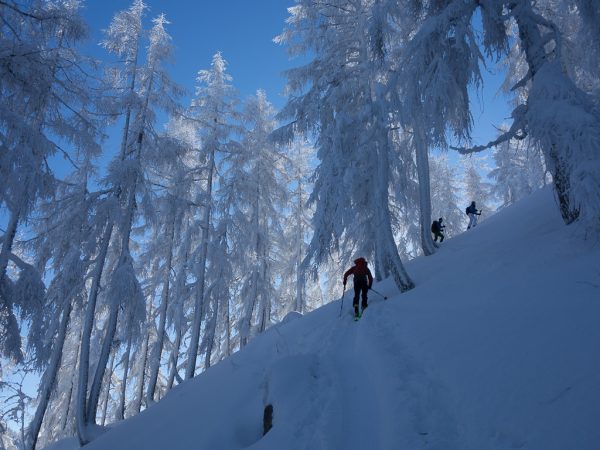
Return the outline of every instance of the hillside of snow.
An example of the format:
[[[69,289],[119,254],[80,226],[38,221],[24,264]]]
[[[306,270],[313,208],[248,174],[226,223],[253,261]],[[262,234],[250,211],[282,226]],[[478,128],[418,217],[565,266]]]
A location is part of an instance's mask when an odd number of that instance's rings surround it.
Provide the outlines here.
[[[171,391],[164,399],[138,415],[117,425],[86,447],[92,450],[177,450],[259,450],[368,450],[381,449],[489,450],[516,449],[557,450],[598,450],[600,443],[600,243],[596,237],[583,241],[574,228],[563,225],[550,190],[546,189],[484,221],[474,229],[444,242],[437,254],[412,260],[406,267],[418,287],[400,295],[389,279],[373,287],[390,298],[386,301],[370,292],[370,306],[361,320],[355,323],[351,316],[351,294],[347,292],[341,317],[339,299],[305,316],[274,326],[237,354]],[[273,428],[263,437],[263,411],[266,404],[274,405]],[[57,449],[74,448],[74,441],[61,441],[50,448]]]

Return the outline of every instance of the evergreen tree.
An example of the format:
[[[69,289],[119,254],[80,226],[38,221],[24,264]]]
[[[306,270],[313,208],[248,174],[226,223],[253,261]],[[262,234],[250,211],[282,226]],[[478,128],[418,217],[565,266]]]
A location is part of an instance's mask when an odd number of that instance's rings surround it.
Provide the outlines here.
[[[492,188],[492,193],[501,203],[502,207],[512,204],[531,193],[545,184],[545,177],[546,171],[541,152],[529,144],[527,140],[523,141],[510,140],[504,142],[497,147],[493,154],[496,167],[487,175],[496,181]]]
[[[284,228],[286,246],[285,259],[282,271],[282,283],[281,296],[289,296],[290,300],[285,302],[287,307],[283,314],[291,310],[303,313],[310,310],[307,294],[308,277],[307,268],[303,263],[312,230],[310,221],[312,212],[307,206],[311,186],[309,178],[312,171],[310,165],[313,159],[314,149],[301,137],[294,141],[288,153],[288,167],[286,171],[288,175],[288,189],[290,193],[290,205],[287,212],[286,224]]]
[[[271,313],[276,295],[275,288],[275,268],[281,256],[277,251],[277,243],[283,235],[281,210],[285,204],[287,192],[283,175],[285,161],[280,149],[271,139],[271,134],[275,128],[274,109],[268,101],[264,92],[259,90],[255,96],[246,102],[243,119],[246,128],[238,150],[232,157],[230,164],[242,170],[237,170],[235,186],[238,197],[234,200],[234,213],[239,219],[239,227],[237,233],[235,257],[242,265],[240,297],[242,312],[240,320],[240,338],[243,347],[253,335],[253,316],[256,315],[256,331],[261,334],[271,323]]]
[[[35,1],[24,4],[9,0],[0,4],[0,49],[4,49],[0,66],[0,159],[0,206],[8,217],[7,225],[0,239],[0,354],[18,361],[22,359],[20,331],[15,311],[19,310],[23,319],[28,320],[39,314],[35,305],[40,305],[39,294],[32,298],[23,290],[30,286],[41,286],[40,276],[32,266],[20,261],[14,250],[15,238],[20,225],[31,216],[38,200],[51,197],[56,188],[56,177],[48,163],[49,157],[61,153],[67,161],[72,161],[77,150],[93,156],[99,153],[100,123],[91,115],[93,99],[90,94],[91,81],[83,69],[88,66],[77,50],[77,45],[85,35],[86,29],[79,15],[80,2]],[[15,282],[9,275],[9,263],[13,264],[18,278]],[[64,142],[68,144],[73,152],[65,150]]]
[[[198,157],[202,164],[204,190],[198,200],[198,204],[202,205],[202,211],[199,225],[201,232],[200,242],[194,252],[196,285],[194,294],[195,300],[185,376],[186,379],[192,378],[195,374],[201,327],[203,318],[206,289],[206,275],[210,235],[212,227],[213,193],[217,158],[221,153],[226,152],[231,140],[231,136],[235,129],[233,122],[237,114],[235,110],[236,101],[235,92],[231,84],[231,76],[226,73],[226,62],[218,52],[213,57],[211,69],[199,71],[197,79],[200,84],[196,90],[196,96],[192,103],[190,115],[197,128],[201,144]]]
[[[464,189],[466,204],[469,205],[472,201],[476,201],[477,210],[484,213],[480,220],[493,213],[494,208],[491,205],[491,185],[484,181],[473,163],[469,163],[465,170],[464,181]]]
[[[112,190],[113,196],[108,201],[117,208],[106,224],[102,250],[96,263],[98,267],[88,302],[80,362],[80,374],[78,398],[78,434],[81,443],[90,442],[89,425],[94,424],[102,382],[117,328],[119,315],[119,306],[123,307],[122,322],[127,331],[128,340],[135,338],[144,319],[144,300],[134,266],[130,248],[131,231],[137,214],[147,217],[153,217],[152,189],[147,183],[147,172],[149,165],[163,157],[153,126],[157,108],[173,111],[177,108],[172,98],[181,92],[172,84],[163,66],[171,57],[170,38],[165,29],[166,19],[162,15],[153,20],[154,27],[150,30],[146,64],[140,69],[135,101],[126,108],[126,124],[130,128],[124,133],[122,151],[112,163],[104,183]],[[116,260],[109,274],[105,299],[109,313],[104,326],[104,335],[93,380],[86,400],[87,372],[89,365],[89,342],[96,305],[97,288],[101,278],[108,248],[115,227],[117,231],[114,237]],[[135,120],[127,124],[127,117],[130,110]],[[141,198],[142,208],[138,209],[137,195]],[[143,9],[137,11],[139,24]],[[132,42],[139,44],[139,40],[133,38]]]
[[[464,230],[463,224],[465,215],[463,206],[460,201],[460,185],[458,179],[457,170],[449,163],[447,155],[443,154],[429,160],[431,176],[432,208],[434,220],[442,216],[445,227],[445,237],[455,236]]]
[[[469,83],[480,83],[479,62],[481,57],[470,22],[478,3],[474,1],[445,1],[417,2],[407,0],[389,2],[394,20],[400,24],[400,30],[392,48],[394,65],[389,87],[396,95],[400,121],[403,127],[412,132],[412,144],[415,151],[419,193],[419,220],[423,252],[427,255],[435,252],[430,230],[431,220],[431,186],[428,159],[428,150],[435,147],[444,149],[448,147],[447,135],[450,130],[458,140],[468,137],[472,123],[467,90]]]
[[[151,404],[154,400],[158,382],[162,356],[167,338],[167,319],[169,307],[173,299],[173,289],[177,273],[187,271],[178,257],[178,247],[190,244],[181,242],[181,238],[194,207],[190,194],[194,192],[194,171],[190,164],[193,150],[196,144],[190,122],[182,119],[177,119],[170,122],[166,136],[161,139],[161,153],[170,153],[155,170],[152,183],[160,187],[162,191],[157,197],[156,219],[151,224],[152,237],[146,244],[146,250],[140,259],[142,267],[156,267],[147,277],[148,303],[154,304],[154,299],[158,298],[156,309],[159,323],[152,326],[156,333],[156,337],[150,344],[148,360],[148,385],[146,391],[146,404]]]
[[[506,52],[509,40],[506,28],[511,23],[515,23],[519,48],[527,72],[511,89],[520,91],[519,103],[512,112],[513,122],[509,130],[497,139],[485,145],[460,150],[463,154],[480,151],[514,138],[521,139],[528,137],[532,143],[542,151],[546,165],[551,174],[564,223],[570,224],[579,218],[587,226],[596,227],[600,216],[600,164],[598,156],[594,151],[600,144],[600,116],[596,106],[597,100],[592,93],[582,90],[569,75],[565,67],[563,32],[552,20],[546,18],[536,10],[537,3],[532,0],[519,0],[507,2],[464,2],[481,8],[483,16],[485,49],[498,55]],[[577,4],[593,16],[598,12],[585,0]],[[587,20],[583,20],[585,30],[597,36]],[[456,2],[452,2],[443,11],[452,11]]]
[[[320,163],[316,170],[315,185],[310,201],[315,204],[314,233],[308,252],[308,258],[317,264],[324,262],[327,254],[345,248],[352,248],[368,257],[374,256],[377,279],[392,275],[399,289],[404,291],[413,287],[413,283],[406,272],[398,254],[393,235],[389,196],[391,177],[395,165],[402,162],[392,157],[394,147],[391,139],[390,113],[382,84],[385,78],[382,72],[384,48],[381,29],[385,23],[379,10],[380,3],[305,1],[301,0],[292,8],[287,29],[277,38],[279,42],[288,43],[293,55],[309,53],[315,56],[307,65],[287,71],[288,89],[293,95],[279,116],[283,119],[292,119],[292,123],[282,128],[278,134],[280,139],[291,141],[294,133],[315,134],[317,153]]]

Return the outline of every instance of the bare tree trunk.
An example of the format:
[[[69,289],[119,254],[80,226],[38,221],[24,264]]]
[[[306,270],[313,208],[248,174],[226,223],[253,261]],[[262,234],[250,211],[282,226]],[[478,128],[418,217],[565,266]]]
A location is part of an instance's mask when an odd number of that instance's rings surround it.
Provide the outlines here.
[[[405,269],[399,256],[396,243],[393,236],[391,216],[389,209],[389,156],[386,147],[379,144],[377,153],[378,175],[375,181],[377,183],[376,192],[378,193],[377,198],[372,200],[376,203],[376,214],[379,231],[376,235],[376,259],[381,266],[383,272],[392,276],[398,289],[403,292],[413,288],[414,284]]]
[[[132,342],[129,340],[127,344],[126,350],[123,359],[123,378],[121,384],[120,402],[119,406],[116,411],[115,417],[117,421],[125,419],[126,405],[126,392],[129,373]]]
[[[108,361],[110,355],[113,347],[113,340],[116,330],[118,318],[118,305],[111,305],[109,315],[105,329],[105,335],[93,381],[90,390],[87,406],[87,417],[95,423],[99,398],[102,384]]]
[[[305,274],[302,265],[302,259],[304,252],[304,220],[303,184],[300,178],[300,173],[297,178],[297,186],[295,194],[297,202],[296,207],[296,234],[297,247],[295,250],[295,266],[296,278],[295,283],[296,287],[295,298],[295,304],[294,309],[301,313],[305,313]]]
[[[255,261],[254,267],[252,271],[251,282],[250,286],[252,290],[247,296],[245,300],[246,304],[244,310],[244,314],[242,320],[242,328],[240,331],[240,347],[246,346],[251,336],[252,324],[252,317],[255,309],[259,294],[258,289],[259,272],[257,266],[259,261]],[[259,236],[260,231],[259,210],[259,202],[260,194],[258,184],[257,185],[257,190],[254,202],[254,207],[252,220],[254,229],[256,234],[254,245],[254,250],[255,258],[258,258],[261,253],[261,246]]]
[[[166,390],[168,391],[172,389],[176,377],[177,367],[177,363],[178,361],[182,334],[181,327],[176,328],[176,336],[175,340],[171,354],[169,363],[170,367],[169,372],[169,377],[167,383]]]
[[[426,256],[431,255],[435,253],[435,245],[432,238],[430,229],[431,223],[431,204],[430,177],[428,155],[428,149],[425,138],[423,134],[422,124],[417,124],[413,129],[414,132],[413,139],[416,157],[419,191],[420,214],[419,214],[421,237],[421,243],[423,251]]]
[[[213,178],[215,166],[215,148],[210,151],[207,185],[207,192],[201,225],[202,229],[201,245],[198,266],[197,285],[192,326],[192,331],[188,353],[188,359],[185,378],[190,380],[195,374],[201,324],[203,316],[205,289],[205,283],[209,235],[211,220],[212,202]]]
[[[76,406],[76,420],[78,437],[81,445],[87,444],[90,440],[87,430],[89,425],[95,420],[88,415],[87,408],[87,391],[89,372],[89,359],[91,335],[93,328],[93,323],[95,316],[96,304],[100,286],[100,282],[105,263],[113,228],[113,224],[111,223],[106,226],[105,232],[102,238],[100,251],[97,257],[96,265],[88,299],[82,332],[82,337],[80,349],[78,389]]]
[[[112,378],[114,369],[114,362],[116,354],[116,349],[113,349],[109,365],[109,370],[107,375],[108,379],[106,383],[106,395],[104,401],[102,413],[101,425],[104,426],[106,422],[107,412],[110,396],[110,391],[112,382]]]
[[[20,210],[11,213],[9,221],[7,227],[6,231],[3,236],[2,243],[2,247],[0,253],[0,282],[6,276],[7,268],[15,237],[19,220]]]
[[[53,390],[56,382],[56,377],[60,367],[61,358],[72,308],[72,301],[66,301],[62,313],[61,320],[49,363],[43,378],[43,383],[39,391],[39,402],[34,416],[29,427],[25,447],[30,450],[35,449],[39,434],[46,410]]]
[[[150,371],[146,397],[146,401],[149,406],[154,400],[154,395],[160,367],[161,357],[164,345],[164,340],[166,329],[166,319],[170,288],[170,275],[172,270],[173,250],[175,229],[175,225],[172,220],[169,224],[167,254],[163,284],[163,288],[161,296],[161,303],[159,309],[159,324],[157,332],[157,339],[153,348],[152,355],[150,359]]]
[[[134,410],[137,414],[141,411],[141,407],[144,396],[143,393],[144,393],[145,375],[147,364],[150,333],[150,329],[148,326],[148,331],[144,340],[141,352],[142,358],[137,388],[136,403],[134,406]],[[151,308],[150,315],[152,315],[152,308]]]
[[[229,356],[232,354],[231,341],[231,319],[230,304],[230,300],[228,296],[227,300],[226,309],[226,317],[225,321],[226,327],[226,355]]]
[[[71,410],[70,405],[71,404],[74,387],[74,382],[72,382],[70,387],[66,404],[67,404],[67,408],[64,414],[63,415],[61,426],[61,430],[65,430],[67,426],[68,420],[69,415]]]

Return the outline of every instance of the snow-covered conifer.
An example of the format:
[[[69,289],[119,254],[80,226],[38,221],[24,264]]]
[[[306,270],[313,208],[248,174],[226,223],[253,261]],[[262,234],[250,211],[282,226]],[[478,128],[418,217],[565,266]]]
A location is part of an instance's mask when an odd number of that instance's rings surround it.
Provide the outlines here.
[[[285,302],[286,310],[282,311],[281,319],[289,311],[297,311],[303,313],[310,310],[307,294],[308,275],[306,266],[302,264],[307,249],[307,245],[311,236],[311,211],[307,204],[311,186],[309,178],[312,173],[311,165],[314,157],[314,150],[304,138],[295,139],[287,153],[288,157],[288,167],[286,171],[288,175],[288,188],[290,192],[290,200],[286,218],[285,235],[286,249],[284,249],[284,264],[282,268],[282,287],[280,296],[289,296],[290,301]]]
[[[465,203],[463,210],[474,200],[476,203],[477,210],[483,213],[483,214],[480,220],[490,215],[495,209],[492,205],[492,196],[490,183],[484,181],[482,176],[478,171],[474,163],[470,161],[465,168],[464,179],[464,189]]]
[[[456,168],[450,165],[447,155],[443,154],[429,160],[431,171],[431,183],[432,205],[433,219],[436,220],[442,216],[445,227],[446,239],[450,236],[455,236],[464,230],[463,224],[465,215],[464,211],[465,207],[461,204],[460,199],[461,187],[459,182]]]
[[[231,84],[231,77],[226,71],[226,62],[220,53],[216,53],[213,57],[211,68],[207,70],[199,70],[197,80],[199,84],[196,90],[196,96],[192,102],[190,114],[192,120],[196,125],[201,145],[198,154],[199,166],[203,165],[202,173],[204,190],[200,195],[197,202],[202,208],[200,223],[201,234],[200,241],[194,256],[196,272],[196,288],[194,294],[195,299],[187,364],[185,375],[186,379],[192,378],[195,372],[205,299],[206,283],[206,274],[208,258],[208,248],[212,226],[213,188],[217,158],[226,151],[235,129],[234,120],[237,114],[235,108],[237,101],[235,92]]]
[[[7,50],[1,55],[0,74],[0,179],[0,206],[8,217],[7,226],[0,240],[0,327],[4,330],[0,335],[0,351],[3,355],[17,360],[21,359],[21,342],[14,310],[19,309],[25,319],[34,303],[19,294],[23,281],[15,286],[7,271],[9,263],[14,264],[15,272],[33,282],[31,267],[17,263],[14,245],[19,225],[30,217],[38,200],[50,197],[56,188],[55,176],[47,160],[53,155],[62,153],[66,160],[73,160],[76,149],[88,154],[98,154],[99,122],[91,115],[93,99],[90,94],[91,81],[86,70],[87,62],[78,54],[77,45],[85,35],[86,29],[79,15],[80,2],[36,1],[25,3],[8,0],[0,5],[1,31],[0,48]]]
[[[555,22],[543,16],[537,9],[537,3],[530,0],[520,0],[503,3],[507,14],[497,11],[496,20],[506,22],[513,19],[518,35],[518,42],[527,70],[526,74],[513,86],[512,90],[527,89],[512,113],[513,122],[508,132],[489,144],[468,149],[461,149],[462,153],[480,151],[513,138],[523,139],[528,136],[530,141],[543,152],[545,162],[552,177],[562,217],[567,224],[579,219],[588,226],[596,227],[600,216],[600,160],[595,150],[600,144],[600,115],[595,97],[578,86],[565,68],[565,63],[563,39],[565,35]],[[584,0],[580,5],[589,6]]]
[[[144,318],[144,300],[130,250],[131,231],[135,221],[143,217],[150,218],[154,215],[152,190],[147,172],[150,167],[162,158],[159,146],[160,141],[153,126],[158,108],[173,112],[177,106],[173,99],[181,90],[172,83],[163,66],[171,60],[171,39],[165,30],[166,20],[163,15],[153,19],[153,26],[149,32],[146,64],[139,69],[135,90],[137,100],[126,104],[125,112],[127,120],[131,111],[132,122],[126,121],[121,152],[110,165],[104,184],[113,191],[109,201],[115,210],[109,215],[102,241],[103,249],[96,262],[98,267],[88,301],[81,360],[78,399],[78,435],[82,443],[89,442],[93,437],[89,432],[89,425],[94,423],[104,374],[119,321],[119,309],[123,309],[121,316],[123,328],[127,333],[127,340],[134,339]],[[119,254],[107,277],[106,295],[103,299],[109,312],[104,327],[104,334],[94,376],[87,396],[87,372],[89,364],[89,343],[96,303],[97,289],[101,279],[108,246],[113,240]],[[131,39],[132,45],[140,45],[139,39]],[[138,11],[140,22],[143,8]]]
[[[313,59],[304,66],[287,71],[290,99],[280,114],[280,119],[293,121],[278,132],[278,139],[291,141],[294,133],[316,134],[317,156],[319,160],[311,202],[315,205],[314,234],[308,252],[309,259],[318,264],[325,261],[328,254],[343,249],[355,248],[345,256],[351,256],[351,252],[357,252],[374,259],[377,279],[392,275],[400,291],[404,291],[413,287],[413,283],[406,272],[400,259],[393,234],[389,197],[391,174],[400,161],[392,157],[394,147],[391,139],[390,110],[385,98],[383,84],[386,78],[382,70],[385,51],[384,29],[386,24],[380,2],[302,1],[290,9],[287,29],[277,38],[278,42],[287,43],[292,55],[311,53]]]
[[[275,127],[274,115],[275,111],[267,99],[264,91],[259,90],[255,97],[250,98],[246,103],[243,116],[245,130],[238,149],[227,163],[235,170],[227,176],[236,177],[233,186],[237,194],[233,204],[233,215],[238,218],[236,236],[231,238],[234,242],[234,256],[241,264],[241,283],[239,300],[242,310],[239,327],[241,346],[245,345],[255,332],[262,333],[271,323],[271,314],[275,298],[275,272],[279,258],[278,247],[282,240],[282,209],[285,204],[287,192],[284,176],[285,158],[279,146],[272,140],[271,135]]]
[[[435,248],[430,234],[431,216],[431,200],[428,152],[433,147],[447,149],[447,134],[449,129],[457,139],[465,139],[469,134],[472,122],[467,89],[470,83],[479,83],[481,77],[479,71],[480,52],[470,23],[478,3],[471,1],[446,1],[417,4],[410,0],[397,2],[392,8],[395,19],[402,25],[393,47],[394,65],[389,88],[396,92],[401,125],[413,133],[412,140],[415,151],[419,188],[420,221],[422,247],[425,254],[432,254]]]
[[[493,154],[496,167],[487,175],[496,182],[492,186],[492,191],[497,200],[501,202],[501,207],[512,204],[541,187],[545,184],[546,172],[541,151],[529,144],[529,140],[520,141],[510,140],[502,143],[496,148]]]

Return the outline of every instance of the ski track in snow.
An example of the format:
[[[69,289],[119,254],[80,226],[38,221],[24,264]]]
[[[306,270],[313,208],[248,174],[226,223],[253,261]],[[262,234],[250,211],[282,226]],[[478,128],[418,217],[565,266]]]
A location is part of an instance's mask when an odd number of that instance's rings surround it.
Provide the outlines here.
[[[413,450],[423,449],[442,450],[465,449],[457,444],[457,431],[455,422],[444,404],[441,386],[431,379],[417,363],[404,352],[397,336],[380,314],[378,302],[372,302],[364,317],[357,322],[353,321],[351,314],[343,314],[332,328],[319,353],[320,388],[324,414],[332,423],[325,427],[315,425],[317,429],[329,429],[330,436],[314,436],[309,448],[328,449],[343,448],[344,450],[385,449],[395,448],[400,443]]]

